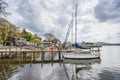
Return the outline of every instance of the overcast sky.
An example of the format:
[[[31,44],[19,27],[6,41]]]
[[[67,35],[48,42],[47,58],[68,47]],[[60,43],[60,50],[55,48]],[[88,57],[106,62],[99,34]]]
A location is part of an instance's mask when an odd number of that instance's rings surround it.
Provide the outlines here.
[[[64,41],[71,18],[72,11],[73,12],[75,12],[75,6],[77,3],[78,7],[78,19],[77,34],[78,32],[77,40],[78,42],[85,41],[90,41],[94,42],[98,41],[111,42],[120,42],[120,0],[4,0],[9,4],[8,11],[12,13],[13,14],[6,17],[11,23],[16,24],[18,27],[25,28],[31,32],[39,34],[39,36],[43,36],[45,32],[46,33],[50,33],[54,34],[57,38],[63,41]],[[71,40],[70,38],[69,36],[69,40]]]

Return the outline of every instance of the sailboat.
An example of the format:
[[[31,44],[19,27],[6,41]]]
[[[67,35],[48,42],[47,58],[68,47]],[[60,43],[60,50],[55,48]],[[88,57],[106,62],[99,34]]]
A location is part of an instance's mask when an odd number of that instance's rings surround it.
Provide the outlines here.
[[[93,50],[93,48],[96,48],[91,46],[92,47],[84,47],[78,44],[77,41],[77,4],[76,6],[75,19],[75,45],[74,43],[75,50],[74,48],[73,52],[69,53],[65,53],[61,56],[63,56],[63,59],[69,59],[82,60],[87,60],[100,58],[100,54],[99,51],[100,53],[99,47],[98,45],[98,50]],[[70,23],[66,37],[64,44],[64,47],[67,40],[68,35],[70,31],[70,29],[72,25],[73,21],[72,23],[73,19],[73,17]]]

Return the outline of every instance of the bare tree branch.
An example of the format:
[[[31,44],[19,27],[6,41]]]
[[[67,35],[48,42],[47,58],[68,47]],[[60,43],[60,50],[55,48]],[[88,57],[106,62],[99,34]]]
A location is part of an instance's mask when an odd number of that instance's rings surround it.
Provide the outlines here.
[[[6,12],[6,8],[8,7],[8,4],[2,0],[0,0],[0,16],[1,14],[4,15],[6,18],[6,15],[10,15],[10,13]]]

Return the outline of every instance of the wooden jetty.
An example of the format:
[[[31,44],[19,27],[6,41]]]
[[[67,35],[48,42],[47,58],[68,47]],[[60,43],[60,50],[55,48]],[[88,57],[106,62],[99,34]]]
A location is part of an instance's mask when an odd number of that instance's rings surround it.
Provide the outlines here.
[[[71,49],[65,50],[59,49],[59,48],[55,50],[47,50],[44,48],[36,48],[32,47],[28,48],[20,47],[7,47],[3,48],[0,48],[0,59],[17,59],[15,58],[22,60],[29,58],[33,61],[35,61],[36,57],[36,56],[40,56],[41,57],[41,61],[45,61],[46,59],[45,60],[46,54],[49,54],[51,58],[49,59],[52,60],[54,61],[54,55],[55,53],[58,57],[58,60],[62,60],[62,54],[65,53],[70,53],[75,51],[75,49]],[[99,50],[100,52],[99,47],[95,47],[98,49],[94,50],[91,49],[91,52],[97,52]]]

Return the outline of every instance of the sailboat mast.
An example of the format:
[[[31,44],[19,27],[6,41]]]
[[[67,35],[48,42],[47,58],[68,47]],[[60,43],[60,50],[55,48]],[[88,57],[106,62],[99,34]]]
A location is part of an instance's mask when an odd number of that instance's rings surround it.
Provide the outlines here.
[[[73,20],[74,22],[73,17],[73,12],[72,15],[72,21],[73,19],[71,27],[72,26],[71,28],[72,30],[71,33],[71,41],[73,44],[73,34],[74,36],[73,31]]]
[[[76,8],[75,17],[75,42],[77,42],[77,6],[76,4]]]

